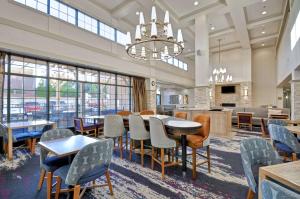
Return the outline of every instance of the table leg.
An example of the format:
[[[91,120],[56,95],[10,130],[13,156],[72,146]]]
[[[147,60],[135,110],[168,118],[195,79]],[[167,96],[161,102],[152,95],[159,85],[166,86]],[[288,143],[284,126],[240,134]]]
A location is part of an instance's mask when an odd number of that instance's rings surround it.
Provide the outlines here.
[[[264,179],[266,179],[266,176],[262,169],[259,169],[259,177],[258,192],[258,199],[262,199],[262,197],[261,184]]]
[[[56,129],[57,128],[57,124],[55,123],[52,124],[52,129]]]
[[[9,127],[7,131],[8,135],[8,160],[12,160],[13,158],[13,144],[12,133],[12,129],[10,128]]]
[[[182,152],[182,173],[184,178],[186,175],[187,168],[186,163],[186,155],[187,151],[186,142],[186,135],[181,135]]]

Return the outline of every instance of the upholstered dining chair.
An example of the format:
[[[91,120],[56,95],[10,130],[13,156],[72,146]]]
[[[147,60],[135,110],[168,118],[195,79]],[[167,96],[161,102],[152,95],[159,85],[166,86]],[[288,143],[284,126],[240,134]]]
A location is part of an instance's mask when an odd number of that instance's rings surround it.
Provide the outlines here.
[[[192,179],[196,179],[196,169],[197,165],[196,161],[197,149],[204,148],[205,146],[207,155],[206,156],[202,154],[197,154],[200,156],[206,158],[206,160],[198,164],[199,165],[206,163],[208,163],[208,170],[209,174],[211,170],[210,167],[211,167],[210,158],[209,138],[210,128],[210,116],[208,115],[198,115],[193,118],[193,121],[197,122],[202,124],[202,127],[199,129],[197,134],[193,135],[187,135],[187,146],[192,148]]]
[[[123,144],[122,137],[124,130],[124,125],[122,116],[118,115],[105,115],[104,120],[104,136],[107,138],[112,138],[114,141],[115,144],[115,139],[117,139],[119,144],[120,153],[120,157],[122,160],[123,156]]]
[[[124,120],[123,123],[124,123],[125,131],[125,137],[126,135],[125,140],[125,147],[127,151],[128,145],[128,136],[129,126],[129,122],[128,120]],[[128,117],[128,116],[132,114],[132,113],[133,112],[124,110],[122,111],[117,112],[117,115],[119,115],[123,117],[124,116]]]
[[[177,118],[178,118],[182,119],[187,120],[187,113],[185,112],[176,112],[174,116]]]
[[[277,164],[282,162],[278,154],[273,148],[271,144],[264,139],[260,138],[247,138],[249,139],[242,140],[241,143],[240,148],[243,168],[248,184],[249,188],[247,196],[247,199],[249,199],[253,198],[255,193],[257,193],[258,189],[258,179],[259,167],[264,166]]]
[[[81,149],[76,155],[73,160],[71,164],[67,165],[61,167],[55,171],[55,175],[57,176],[57,180],[55,198],[58,199],[60,192],[61,184],[62,180],[66,185],[74,187],[66,191],[74,191],[73,198],[78,199],[84,194],[86,188],[94,188],[102,186],[109,186],[110,194],[113,195],[112,185],[110,179],[109,168],[111,161],[113,150],[113,139],[103,139],[96,142],[90,144]],[[96,179],[104,175],[106,176],[107,184],[96,184]],[[92,186],[88,187],[84,186],[89,182],[93,182]],[[81,188],[84,188],[82,192],[80,192]]]
[[[152,151],[151,168],[154,169],[154,162],[156,162],[161,165],[162,173],[162,179],[164,179],[165,171],[165,167],[167,167],[174,166],[180,164],[176,161],[174,161],[175,150],[174,149],[176,148],[177,144],[175,140],[171,139],[167,136],[167,133],[162,121],[159,119],[154,117],[150,117],[149,121],[150,127],[150,136],[152,147]],[[165,161],[165,149],[168,150],[172,150],[172,159],[171,161],[169,157],[167,164]],[[160,161],[158,158],[155,154],[155,149],[160,149]]]
[[[52,190],[52,184],[53,172],[61,166],[69,164],[69,157],[65,157],[49,156],[49,151],[46,150],[42,148],[40,150],[40,166],[41,172],[37,190],[39,191],[41,188],[43,184],[46,173],[47,173],[47,199],[50,199]],[[74,135],[72,131],[68,129],[53,129],[47,131],[43,133],[40,139],[40,141],[48,141],[63,138],[70,137]]]
[[[283,126],[278,125],[274,124],[269,124],[268,127],[270,134],[270,136],[276,149],[281,153],[284,153],[284,158],[290,157],[292,160],[293,161],[298,160],[296,159],[300,158],[300,143],[299,143],[297,138],[294,136],[292,132],[291,132]]]
[[[31,142],[31,153],[34,154],[35,154],[35,148],[37,139],[41,138],[42,134],[51,129],[52,129],[52,126],[50,125],[46,125],[41,129],[43,130],[37,131],[32,131],[30,132],[32,141]]]
[[[154,111],[150,110],[144,110],[140,112],[140,115],[154,115],[155,114]]]
[[[298,199],[300,198],[300,194],[293,191],[282,186],[281,185],[271,181],[267,180],[263,180],[261,184],[262,194],[262,198],[265,199]]]
[[[148,132],[146,129],[145,124],[143,118],[139,115],[130,115],[129,117],[129,121],[130,139],[130,154],[129,159],[132,160],[132,151],[135,150],[134,142],[136,141],[140,141],[141,149],[140,153],[141,155],[141,165],[144,166],[144,141],[149,140],[150,138],[149,130]]]
[[[261,120],[261,127],[262,137],[266,137],[265,138],[269,137],[269,132],[265,122],[264,118],[259,119]]]
[[[74,119],[74,124],[75,130],[76,132],[80,132],[83,136],[83,134],[91,135],[91,134],[95,136],[96,138],[97,136],[97,125],[89,123],[87,123],[85,124],[82,118],[78,118]]]
[[[270,124],[274,124],[282,126],[287,126],[288,125],[287,121],[280,119],[269,119],[268,122],[268,126]]]

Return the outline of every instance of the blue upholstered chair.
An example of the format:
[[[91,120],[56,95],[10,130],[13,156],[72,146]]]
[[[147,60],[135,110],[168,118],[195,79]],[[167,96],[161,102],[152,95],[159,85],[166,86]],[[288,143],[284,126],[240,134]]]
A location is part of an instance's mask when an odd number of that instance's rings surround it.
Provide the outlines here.
[[[51,129],[53,127],[50,125],[46,125],[41,129],[43,130],[37,131],[29,131],[31,138],[31,153],[34,154],[35,152],[35,150],[36,140],[41,137],[43,133]]]
[[[274,182],[267,180],[263,180],[261,185],[262,191],[262,195],[263,199],[298,199],[300,198],[300,194],[295,192],[280,185]]]
[[[162,169],[162,179],[164,178],[165,168],[165,167],[177,165],[180,163],[176,162],[178,161],[174,162],[175,149],[177,146],[177,144],[175,140],[171,139],[167,136],[167,133],[162,121],[159,119],[154,117],[150,117],[149,121],[150,127],[150,136],[152,147],[152,153],[151,168],[154,169],[154,161],[160,164]],[[165,163],[165,149],[170,150],[172,150],[173,154],[172,155],[172,161],[170,161],[170,157],[167,163]],[[160,156],[160,160],[155,157],[155,149],[160,149],[161,154]]]
[[[60,193],[61,179],[67,186],[75,188],[70,190],[74,190],[74,199],[79,199],[81,194],[83,195],[83,193],[80,193],[80,188],[87,183],[93,181],[93,185],[89,188],[99,187],[104,185],[96,185],[95,180],[101,176],[106,175],[107,181],[111,195],[113,195],[112,185],[110,181],[109,168],[111,161],[113,150],[113,139],[103,139],[88,145],[81,149],[76,155],[73,160],[71,164],[63,166],[55,171],[55,174],[57,177],[56,193],[55,197],[58,198]]]
[[[40,150],[40,167],[41,171],[40,178],[38,186],[38,190],[40,190],[44,181],[45,175],[47,172],[47,198],[50,199],[52,188],[52,182],[53,172],[61,166],[69,164],[69,157],[63,157],[49,156],[49,151],[46,150],[42,148]],[[68,129],[54,129],[47,131],[42,134],[40,141],[48,141],[63,138],[70,137],[74,135],[72,131]]]
[[[258,179],[259,167],[281,163],[282,161],[279,156],[277,152],[273,149],[272,145],[265,140],[260,138],[248,138],[250,139],[242,140],[241,143],[240,147],[243,169],[244,167],[244,171],[248,184],[249,188],[247,197],[248,199],[253,198],[255,192],[256,193],[257,193],[258,187]]]
[[[78,118],[74,119],[74,124],[75,130],[76,132],[80,132],[82,135],[84,134],[91,135],[95,135],[93,136],[97,137],[97,133],[98,129],[97,125],[92,123],[85,123],[82,118]]]
[[[144,163],[144,141],[148,140],[150,139],[150,135],[149,131],[146,130],[145,124],[143,118],[139,115],[129,115],[129,121],[130,139],[130,154],[129,158],[131,161],[132,157],[132,151],[135,149],[134,144],[135,141],[140,141],[141,147],[141,153],[140,151],[141,157],[141,164],[143,167]]]
[[[297,138],[294,136],[292,132],[291,132],[283,126],[273,124],[268,125],[270,136],[276,149],[280,152],[282,152],[285,154],[285,158],[287,156],[292,158],[293,161],[298,159],[299,157],[300,159],[300,143],[299,143]]]
[[[284,120],[278,119],[269,119],[268,121],[268,125],[271,124],[273,124],[283,126],[287,126],[288,123]]]

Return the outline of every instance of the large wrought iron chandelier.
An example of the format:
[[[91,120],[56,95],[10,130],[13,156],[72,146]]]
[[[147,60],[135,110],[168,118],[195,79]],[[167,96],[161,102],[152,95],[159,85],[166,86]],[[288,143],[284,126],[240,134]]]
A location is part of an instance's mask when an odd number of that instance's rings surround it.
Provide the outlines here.
[[[232,82],[233,78],[228,72],[227,74],[227,70],[226,68],[221,66],[220,61],[220,45],[221,39],[218,40],[219,44],[219,63],[217,67],[215,67],[213,71],[211,77],[210,75],[209,81],[211,84],[216,83],[221,83]]]
[[[174,37],[171,22],[170,24],[169,13],[167,10],[165,13],[164,21],[157,19],[156,10],[155,6],[153,6],[151,12],[151,21],[145,24],[145,20],[143,12],[139,12],[139,23],[136,27],[135,36],[133,43],[130,32],[127,32],[126,44],[125,48],[128,55],[134,58],[144,60],[166,60],[170,58],[175,57],[179,55],[183,52],[184,46],[184,42],[181,29],[178,28],[177,39]]]

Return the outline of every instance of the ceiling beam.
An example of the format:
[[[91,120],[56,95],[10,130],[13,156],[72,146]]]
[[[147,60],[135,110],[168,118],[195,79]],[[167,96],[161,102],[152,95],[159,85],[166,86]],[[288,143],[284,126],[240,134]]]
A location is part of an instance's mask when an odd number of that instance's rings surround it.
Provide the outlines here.
[[[127,0],[120,4],[115,8],[111,11],[112,15],[116,18],[119,19],[123,18],[129,14],[127,13],[129,13],[134,10],[138,10],[139,6],[138,5],[135,1],[131,0]]]
[[[259,37],[251,40],[250,43],[253,44],[262,42],[273,39],[278,37],[278,34],[273,34],[271,35],[266,36],[262,37]]]
[[[226,0],[227,4],[229,8],[232,19],[235,27],[238,39],[240,42],[242,47],[245,48],[250,48],[250,41],[248,32],[247,27],[246,18],[244,10],[244,6],[241,3],[241,1],[231,0]]]
[[[208,36],[211,38],[213,38],[218,37],[223,35],[228,34],[235,32],[235,29],[233,28],[228,28],[230,29],[226,29],[213,33]]]
[[[240,42],[232,42],[221,46],[220,49],[221,51],[233,49],[238,48],[242,47],[241,46]],[[219,51],[219,47],[212,47],[211,49],[210,47],[210,52],[213,53],[217,52]]]
[[[283,20],[283,15],[278,15],[280,16],[276,16],[262,20],[261,20],[254,22],[248,24],[247,27],[249,29],[253,29],[260,26],[265,24],[268,23],[281,20],[282,18]]]

